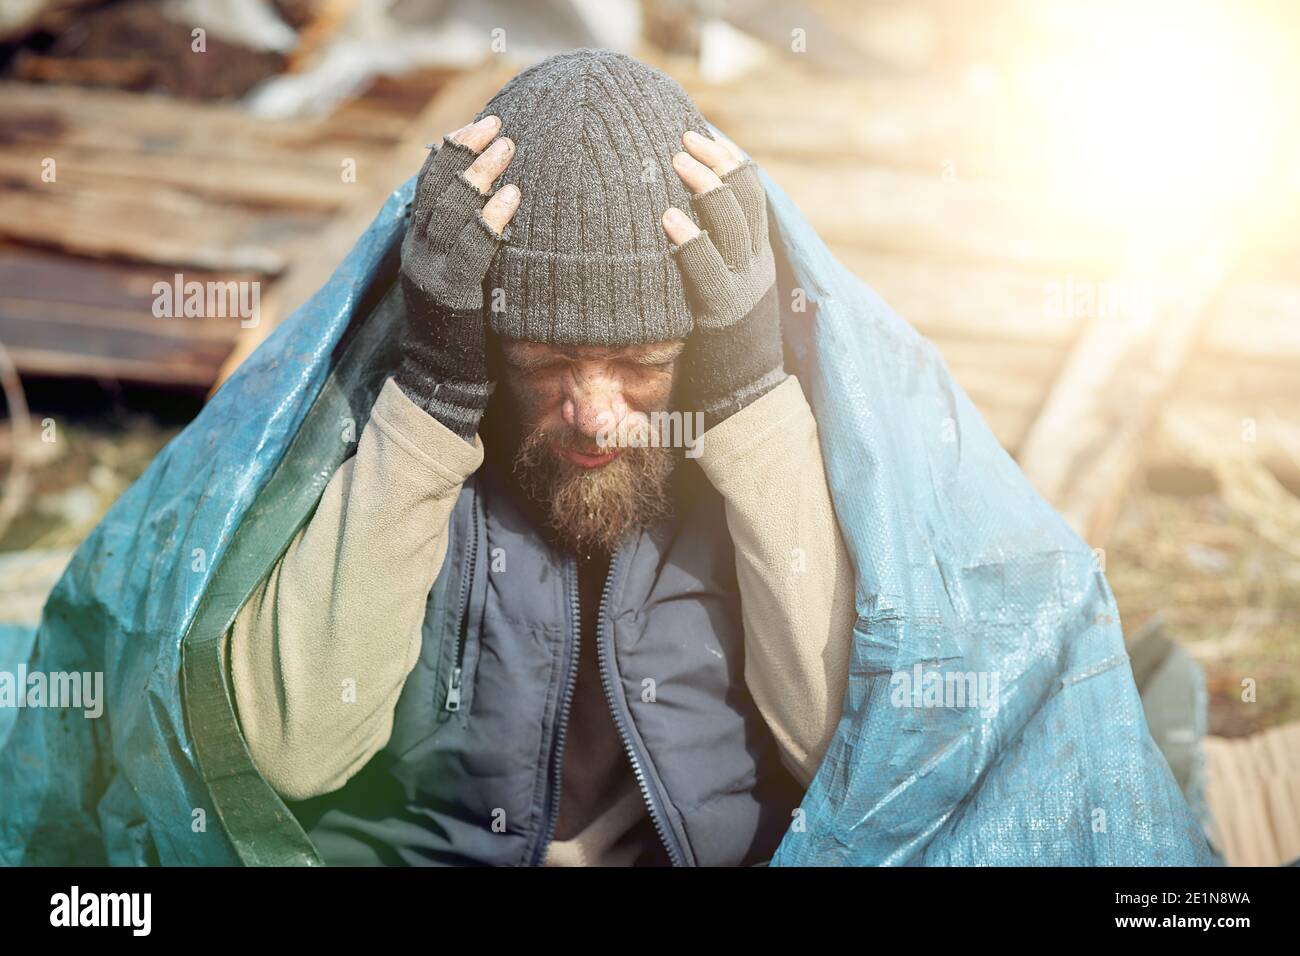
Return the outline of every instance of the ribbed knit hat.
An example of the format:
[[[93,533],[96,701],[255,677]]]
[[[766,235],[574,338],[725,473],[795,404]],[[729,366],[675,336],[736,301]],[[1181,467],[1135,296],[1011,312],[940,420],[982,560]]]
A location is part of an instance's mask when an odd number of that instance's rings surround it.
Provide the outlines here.
[[[670,164],[687,129],[711,136],[705,121],[681,86],[664,74],[628,56],[607,50],[580,49],[551,57],[513,77],[487,104],[475,119],[494,113],[502,119],[502,134],[516,142],[516,155],[498,184],[515,183],[522,191],[521,203],[483,287],[492,330],[501,335],[550,344],[623,345],[685,338],[693,327],[685,291],[660,223],[663,212],[672,205],[691,215],[690,196]]]

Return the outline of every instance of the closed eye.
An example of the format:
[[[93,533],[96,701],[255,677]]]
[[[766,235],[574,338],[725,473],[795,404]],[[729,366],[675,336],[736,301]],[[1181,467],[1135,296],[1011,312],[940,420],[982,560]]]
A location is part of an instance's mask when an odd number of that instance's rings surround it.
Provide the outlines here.
[[[659,370],[665,370],[670,368],[674,365],[681,353],[682,349],[678,347],[667,351],[657,351],[653,353],[636,357],[633,362],[641,367]]]

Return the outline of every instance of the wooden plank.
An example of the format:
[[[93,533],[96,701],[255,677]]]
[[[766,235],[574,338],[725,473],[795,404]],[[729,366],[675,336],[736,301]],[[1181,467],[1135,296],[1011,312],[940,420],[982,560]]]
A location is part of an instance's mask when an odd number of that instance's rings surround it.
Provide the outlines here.
[[[151,266],[89,260],[26,248],[0,246],[0,340],[7,346],[19,371],[25,374],[90,375],[128,380],[208,386],[241,331],[238,317],[161,317],[154,315],[154,282],[173,282],[174,271]],[[223,274],[186,270],[185,281],[259,281],[253,274]]]
[[[31,190],[47,190],[58,183],[103,192],[135,186],[159,186],[217,201],[269,207],[298,207],[313,211],[329,212],[350,201],[355,184],[344,179],[343,159],[348,159],[361,175],[374,160],[373,155],[332,158],[328,164],[282,154],[240,157],[189,156],[182,159],[174,154],[119,150],[106,147],[91,148],[60,143],[22,143],[0,147],[0,181],[25,184]],[[57,183],[42,182],[43,161],[48,157],[56,161]]]
[[[104,307],[147,310],[153,298],[152,285],[160,278],[156,266],[90,260],[17,245],[0,243],[0,297]],[[200,273],[193,275],[197,279],[219,278],[218,274]]]
[[[356,242],[393,190],[419,170],[430,143],[437,143],[445,133],[464,125],[517,70],[492,59],[484,67],[467,72],[446,84],[411,124],[405,137],[392,151],[387,161],[362,180],[352,205],[333,220],[329,226],[293,248],[291,266],[272,288],[270,297],[263,300],[263,319],[256,329],[247,329],[223,367],[215,388],[259,345],[277,324],[318,290]]]
[[[175,272],[164,272],[155,266],[91,260],[28,248],[0,246],[0,315],[19,320],[97,326],[130,328],[170,337],[196,337],[228,342],[234,339],[237,322],[221,316],[203,317],[186,316],[164,317],[155,316],[155,284],[162,281],[173,287]],[[185,282],[254,282],[261,277],[250,273],[216,273],[189,269],[183,275]]]
[[[788,65],[777,66],[763,75],[763,82],[742,81],[721,86],[702,82],[693,70],[675,65],[673,73],[691,94],[702,114],[762,162],[781,159],[820,164],[829,156],[856,158],[859,163],[909,169],[937,176],[946,169],[958,178],[1025,182],[1040,179],[1046,173],[1045,144],[998,91],[980,91],[953,81],[938,81],[925,77],[818,77]]]
[[[155,74],[156,67],[144,59],[88,58],[71,58],[42,56],[25,49],[16,61],[15,74],[27,82],[110,87],[116,89],[146,88]]]
[[[1120,268],[1123,251],[1114,240],[1113,226],[1057,207],[1018,185],[962,181],[944,182],[940,176],[886,168],[865,168],[852,161],[827,161],[817,165],[779,160],[763,164],[837,254],[848,248],[921,256],[941,261],[1046,270],[1058,274],[1107,275]]]
[[[0,342],[4,342],[14,364],[26,373],[77,376],[93,376],[147,382],[208,386],[232,348],[231,341],[205,337],[160,335],[152,330],[85,325],[68,327],[65,323],[29,322],[0,315]]]
[[[13,189],[0,191],[0,237],[95,257],[114,257],[176,266],[191,266],[218,271],[242,271],[275,274],[285,268],[287,239],[317,230],[323,217],[302,211],[251,212],[231,205],[206,201],[191,194],[163,186],[120,182],[111,189],[102,190],[64,179],[41,190]]]
[[[1181,269],[1152,296],[1157,308],[1149,322],[1121,312],[1090,320],[1020,449],[1019,462],[1027,477],[1091,545],[1103,544],[1131,479],[1141,462],[1144,438],[1153,425],[1160,406],[1207,318],[1234,251],[1224,240]]]
[[[1207,767],[1207,800],[1221,836],[1226,861],[1232,866],[1282,866],[1300,859],[1300,756],[1300,723],[1292,722],[1242,739],[1207,737],[1204,744]]]
[[[51,95],[49,105],[31,101],[31,91],[19,86],[23,93],[13,102],[0,102],[0,151],[63,157],[64,152],[89,158],[118,155],[144,163],[154,159],[169,159],[183,169],[225,168],[230,179],[256,174],[256,165],[263,162],[274,169],[302,169],[307,176],[337,177],[342,155],[362,165],[385,153],[393,138],[392,121],[376,120],[373,111],[360,106],[350,112],[346,123],[327,120],[305,129],[291,122],[285,130],[276,123],[241,113],[231,116],[228,107],[192,104],[189,117],[182,117],[167,99],[140,94],[85,94],[112,106],[101,113],[80,111],[79,104]],[[357,129],[369,126],[383,132],[378,143],[357,135]],[[210,122],[223,134],[214,138],[205,129]],[[15,90],[0,83],[0,96]]]
[[[210,356],[208,361],[190,363],[185,356],[179,356],[181,362],[174,362],[177,356],[157,355],[153,358],[137,359],[117,355],[111,356],[70,352],[59,349],[20,348],[11,350],[13,361],[25,368],[28,374],[67,378],[95,378],[155,385],[170,385],[203,389],[211,382],[225,354]]]
[[[1146,456],[1148,463],[1172,464],[1199,467],[1212,462],[1191,458],[1183,451],[1185,443],[1179,436],[1189,429],[1206,436],[1221,449],[1231,449],[1234,454],[1245,454],[1260,461],[1275,475],[1291,487],[1300,489],[1300,395],[1262,395],[1245,402],[1189,395],[1177,389],[1166,398],[1160,428],[1153,434]],[[1189,427],[1180,427],[1184,421]]]
[[[358,125],[355,114],[346,128],[319,123],[262,121],[232,106],[183,103],[162,96],[149,96],[0,84],[0,182],[29,187],[0,191],[0,235],[99,257],[111,256],[222,270],[252,269],[273,275],[284,267],[283,241],[318,226],[323,216],[353,200],[357,179],[368,175],[380,154],[374,145],[338,134]],[[42,182],[42,161],[47,155],[59,163],[56,183]],[[58,191],[78,193],[59,202]],[[267,214],[288,205],[292,210]]]
[[[133,332],[171,339],[193,340],[200,339],[232,345],[237,338],[240,320],[237,316],[190,317],[180,316],[155,317],[149,309],[126,309],[103,306],[78,305],[0,296],[0,321],[5,321],[11,329],[21,327],[23,323],[60,326],[59,334],[75,343],[82,334],[88,334],[97,330]]]
[[[0,82],[0,143],[39,140],[51,140],[91,148],[104,147],[200,156],[254,157],[274,152],[303,157],[323,153],[334,155],[340,143],[363,144],[373,139],[363,123],[335,124],[310,120],[264,120],[250,114],[243,106],[219,103],[197,103],[165,95]]]
[[[1064,308],[1054,308],[1054,297],[1068,277],[996,264],[973,266],[932,260],[926,257],[883,253],[841,245],[835,249],[839,261],[875,290],[896,312],[927,336],[950,335],[1066,345],[1074,339],[1081,325],[1081,317]]]
[[[1231,355],[1294,363],[1300,356],[1300,285],[1254,281],[1230,283],[1225,290],[1207,330],[1203,349],[1221,355]]]
[[[1300,396],[1300,378],[1295,361],[1284,353],[1275,357],[1244,358],[1237,356],[1211,353],[1207,348],[1198,348],[1188,359],[1178,379],[1175,394],[1181,398],[1215,401],[1227,410],[1237,411],[1244,415],[1272,404],[1293,404]]]

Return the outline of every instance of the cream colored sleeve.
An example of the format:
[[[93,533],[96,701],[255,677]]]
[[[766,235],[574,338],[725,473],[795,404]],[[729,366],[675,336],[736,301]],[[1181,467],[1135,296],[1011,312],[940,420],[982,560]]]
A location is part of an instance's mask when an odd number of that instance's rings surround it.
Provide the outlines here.
[[[446,554],[449,518],[462,485],[484,460],[481,438],[471,446],[410,401],[390,377],[381,390],[354,454],[334,472],[310,521],[298,532],[284,555],[240,611],[227,637],[232,681],[240,723],[254,762],[273,788],[287,799],[307,799],[342,787],[389,739],[397,699],[419,656],[427,598]]]
[[[710,481],[725,499],[728,528],[734,543],[745,636],[747,686],[779,745],[785,765],[806,788],[817,770],[841,717],[856,610],[853,568],[836,519],[822,461],[815,419],[795,376],[790,376],[776,388],[705,433],[699,461]]]

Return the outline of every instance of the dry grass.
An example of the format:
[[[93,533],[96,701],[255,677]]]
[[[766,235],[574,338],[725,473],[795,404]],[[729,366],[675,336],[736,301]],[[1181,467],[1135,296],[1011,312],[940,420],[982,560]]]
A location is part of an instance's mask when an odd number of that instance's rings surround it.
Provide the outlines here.
[[[1193,419],[1165,416],[1164,436],[1186,465],[1213,476],[1214,491],[1188,495],[1161,494],[1149,486],[1133,489],[1107,550],[1107,570],[1127,633],[1132,633],[1158,612],[1165,618],[1168,635],[1182,642],[1205,668],[1210,699],[1210,732],[1226,736],[1244,735],[1300,717],[1300,511],[1300,501],[1244,448],[1231,448],[1206,436]],[[1243,701],[1243,681],[1254,681],[1256,701]]]

